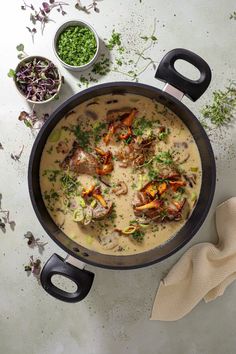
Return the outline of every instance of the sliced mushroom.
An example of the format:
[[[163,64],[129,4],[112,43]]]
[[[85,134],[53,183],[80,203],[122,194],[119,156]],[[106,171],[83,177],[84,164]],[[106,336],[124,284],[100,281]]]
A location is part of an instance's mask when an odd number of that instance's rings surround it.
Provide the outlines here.
[[[183,164],[184,163],[189,159],[190,155],[188,151],[182,151],[178,156],[177,154],[174,158],[174,161],[179,164]]]
[[[100,237],[100,243],[103,248],[107,250],[113,249],[114,248],[119,245],[119,239],[120,237],[118,232],[117,231],[113,231],[110,235]]]
[[[197,176],[194,172],[193,174],[184,174],[183,176],[188,183],[191,188],[194,188],[192,187],[196,184]]]
[[[122,107],[124,108],[110,110],[107,112],[106,117],[107,121],[112,122],[120,119],[125,118],[125,116],[130,114],[132,110],[132,108],[130,107]]]
[[[112,190],[117,196],[122,195],[124,195],[128,193],[128,188],[125,182],[121,181],[117,183],[116,188],[112,188],[114,189]]]
[[[185,142],[174,142],[174,147],[179,149],[184,148],[184,149],[188,148],[188,144]]]
[[[85,114],[88,118],[92,118],[93,120],[97,120],[98,118],[98,116],[96,112],[90,110],[86,110],[85,113]]]
[[[77,142],[74,142],[73,147],[64,160],[61,164],[62,169],[66,169],[68,168],[72,171],[76,173],[81,174],[95,175],[98,167],[98,162],[96,158],[91,154],[86,152],[81,148]]]

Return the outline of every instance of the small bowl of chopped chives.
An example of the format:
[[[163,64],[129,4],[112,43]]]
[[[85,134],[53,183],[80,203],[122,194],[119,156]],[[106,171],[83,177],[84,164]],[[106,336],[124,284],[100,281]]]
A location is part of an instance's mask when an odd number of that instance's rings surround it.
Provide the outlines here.
[[[57,67],[53,64],[51,60],[41,56],[28,56],[20,61],[17,66],[14,72],[13,77],[16,87],[20,94],[29,102],[34,104],[38,104],[47,103],[51,101],[56,98],[61,88],[62,82],[62,77]]]
[[[53,42],[53,47],[55,55],[65,68],[74,71],[82,71],[89,68],[94,64],[97,59],[99,50],[99,38],[96,32],[91,25],[83,21],[77,20],[71,20],[61,25],[56,32]]]

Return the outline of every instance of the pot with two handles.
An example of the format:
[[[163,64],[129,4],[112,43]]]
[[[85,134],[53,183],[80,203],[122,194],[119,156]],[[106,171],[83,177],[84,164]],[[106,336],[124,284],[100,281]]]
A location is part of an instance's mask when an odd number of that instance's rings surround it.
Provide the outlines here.
[[[67,302],[77,302],[86,297],[93,283],[94,274],[84,269],[85,263],[100,267],[112,269],[127,269],[143,267],[162,261],[183,247],[196,233],[204,221],[211,205],[215,189],[216,171],[214,157],[210,142],[202,126],[194,115],[181,101],[184,94],[193,101],[197,100],[206,90],[211,80],[211,71],[207,63],[200,57],[194,53],[185,49],[174,49],[167,53],[161,61],[154,77],[167,83],[163,90],[145,84],[129,82],[120,82],[101,84],[85,90],[73,96],[61,105],[49,118],[40,131],[34,143],[29,162],[28,177],[29,191],[34,210],[40,222],[47,233],[68,255],[65,259],[54,253],[44,266],[41,273],[41,283],[44,289],[54,297]],[[117,256],[98,253],[79,245],[71,239],[54,223],[47,210],[41,194],[39,176],[40,160],[46,142],[52,130],[64,116],[76,106],[90,99],[107,94],[123,94],[130,93],[145,96],[163,104],[176,114],[189,129],[198,147],[202,166],[202,182],[198,201],[192,213],[187,221],[174,237],[160,247],[157,247],[142,253],[124,256]],[[178,58],[188,62],[197,68],[200,73],[200,78],[196,81],[188,79],[175,70],[174,64]],[[77,286],[76,292],[71,293],[62,290],[52,283],[52,277],[58,274],[64,276],[72,280]]]

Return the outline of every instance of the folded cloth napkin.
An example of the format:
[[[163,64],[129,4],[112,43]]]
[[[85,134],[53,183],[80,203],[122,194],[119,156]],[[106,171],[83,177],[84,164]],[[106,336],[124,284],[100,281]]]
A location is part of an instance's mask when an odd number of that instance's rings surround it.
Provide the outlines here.
[[[187,314],[203,299],[208,302],[223,294],[226,287],[236,279],[236,197],[233,197],[218,206],[216,210],[216,227],[218,234],[219,240],[216,245],[209,243],[200,243],[190,248],[173,267],[165,278],[161,281],[154,303],[151,316],[151,320],[175,321],[183,317]]]

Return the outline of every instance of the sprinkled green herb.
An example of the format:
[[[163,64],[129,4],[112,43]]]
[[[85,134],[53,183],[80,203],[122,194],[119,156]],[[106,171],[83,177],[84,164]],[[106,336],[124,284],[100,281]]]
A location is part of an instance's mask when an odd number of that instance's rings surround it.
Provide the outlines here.
[[[61,182],[62,188],[65,194],[68,195],[76,194],[78,188],[81,184],[77,179],[76,177],[71,175],[67,172],[64,172],[64,173],[60,180]]]
[[[92,69],[92,72],[97,75],[104,76],[108,73],[110,72],[110,62],[109,58],[106,58],[104,54],[103,56],[102,54],[101,59],[99,62],[95,63]]]
[[[221,126],[222,125],[230,122],[234,116],[236,112],[236,86],[235,82],[231,82],[230,86],[226,87],[225,91],[219,90],[213,92],[213,101],[211,105],[206,105],[201,111],[204,118],[210,119],[211,123],[217,126]]]
[[[117,32],[116,33],[114,29],[113,28],[111,38],[109,40],[107,46],[107,48],[111,50],[115,47],[117,46],[121,46],[121,34]]]
[[[93,129],[93,133],[95,142],[97,143],[99,142],[101,138],[101,134],[104,129],[106,128],[107,124],[103,122],[100,122],[96,124]]]
[[[153,180],[157,178],[158,176],[158,171],[154,170],[151,166],[148,171],[148,176],[150,180]]]
[[[133,189],[136,189],[137,188],[137,184],[133,182],[131,185],[132,190]]]
[[[165,129],[162,133],[161,131],[158,135],[158,139],[162,141],[165,141],[169,135],[170,133],[170,129],[169,128]]]
[[[90,138],[91,132],[82,130],[80,126],[79,125],[75,127],[74,133],[81,147],[82,148],[86,149],[88,146],[90,142]]]
[[[73,66],[79,66],[84,65],[91,61],[95,54],[97,49],[97,45],[95,37],[92,31],[88,27],[82,26],[70,26],[65,29],[59,36],[57,43],[57,53],[61,59],[66,63]]]
[[[122,63],[121,59],[116,59],[116,63],[118,66],[122,66],[123,63]]]
[[[232,19],[236,20],[236,11],[232,12],[234,13],[231,13],[229,18]]]
[[[146,131],[144,130],[151,129],[153,126],[153,122],[144,118],[145,117],[141,117],[141,118],[136,119],[133,124],[133,131],[136,136],[141,136]]]
[[[117,214],[115,209],[113,205],[113,208],[111,212],[108,217],[108,219],[112,222],[114,222],[117,217]]]
[[[158,163],[162,163],[166,165],[174,164],[173,163],[173,159],[171,154],[170,151],[162,151],[164,152],[160,152],[155,158]]]
[[[46,169],[45,171],[44,169],[43,176],[47,176],[49,181],[52,182],[56,182],[57,176],[62,172],[59,170],[54,170]]]
[[[131,235],[132,238],[136,241],[140,243],[144,240],[145,233],[144,232],[140,230],[135,230],[137,231],[134,231]]]

